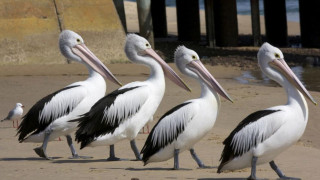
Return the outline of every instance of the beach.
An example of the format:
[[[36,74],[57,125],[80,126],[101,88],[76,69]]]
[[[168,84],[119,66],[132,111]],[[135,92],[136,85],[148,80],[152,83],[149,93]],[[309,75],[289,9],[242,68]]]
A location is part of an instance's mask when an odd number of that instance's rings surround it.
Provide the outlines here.
[[[180,170],[172,170],[173,164],[173,159],[163,162],[153,163],[143,166],[142,161],[132,161],[135,157],[132,151],[128,139],[115,144],[116,156],[126,159],[124,161],[112,162],[105,161],[109,154],[109,147],[100,147],[79,149],[79,144],[74,144],[79,155],[92,156],[92,159],[69,159],[71,154],[65,137],[61,137],[62,141],[56,140],[48,143],[47,154],[53,157],[53,160],[45,160],[39,157],[32,150],[42,144],[32,143],[19,143],[16,136],[16,129],[12,128],[12,121],[7,121],[0,123],[0,179],[22,179],[26,180],[37,179],[141,179],[213,179],[235,180],[247,178],[250,174],[250,168],[218,174],[216,172],[223,146],[222,142],[237,125],[242,120],[252,112],[274,106],[287,103],[284,89],[278,86],[266,86],[258,80],[253,83],[241,84],[236,78],[249,68],[256,68],[256,66],[252,67],[233,65],[213,65],[207,64],[206,67],[233,99],[233,103],[221,98],[221,108],[214,127],[205,137],[193,147],[204,164],[212,167],[207,169],[200,169],[187,151],[180,154]],[[88,73],[84,66],[76,63],[66,64],[38,65],[6,65],[0,66],[0,115],[3,119],[18,101],[25,105],[24,114],[41,98],[74,82],[86,79]],[[320,179],[320,173],[317,168],[320,163],[320,126],[319,119],[320,115],[319,106],[315,106],[307,100],[309,111],[309,120],[303,137],[294,145],[277,157],[275,161],[282,171],[288,176],[311,180]],[[180,88],[166,78],[166,92],[150,126],[151,128],[163,114],[175,106],[187,100],[200,97],[200,87],[196,81],[179,73],[192,90],[192,92],[188,92]],[[124,84],[134,81],[143,81],[148,77],[149,71],[146,67],[129,63],[105,64],[115,76]],[[128,27],[129,32],[138,32],[135,3],[125,1]],[[278,177],[268,164],[257,166],[257,178],[277,179]],[[167,8],[169,30],[172,34],[176,33],[174,21],[174,8]],[[137,145],[140,150],[143,146],[148,134],[139,134],[136,139]],[[296,25],[289,26],[289,34],[299,34],[299,23],[291,22]],[[107,94],[120,87],[107,80]],[[250,16],[239,16],[238,24],[248,23]],[[247,29],[239,28],[240,34],[250,34],[250,25],[246,24]],[[318,103],[320,102],[320,92],[309,91]],[[174,70],[179,72],[173,63],[169,63]],[[202,19],[202,30],[204,29]],[[243,60],[239,57],[238,61]]]

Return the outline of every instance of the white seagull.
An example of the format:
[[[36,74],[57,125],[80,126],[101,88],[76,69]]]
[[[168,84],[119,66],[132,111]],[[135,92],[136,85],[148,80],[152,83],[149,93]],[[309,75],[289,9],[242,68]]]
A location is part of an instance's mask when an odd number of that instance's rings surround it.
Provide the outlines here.
[[[189,100],[173,108],[164,114],[153,128],[150,133],[141,152],[144,155],[142,159],[145,165],[151,162],[165,161],[173,157],[174,157],[174,169],[179,169],[179,163],[178,154],[186,150],[189,150],[193,158],[201,169],[206,167],[197,156],[194,150],[194,145],[204,137],[213,127],[219,111],[220,105],[220,99],[219,94],[223,97],[232,102],[231,99],[225,91],[200,61],[199,57],[196,52],[180,45],[176,50],[174,56],[176,65],[181,72],[197,80],[201,87],[201,93],[200,98]]]
[[[277,106],[255,112],[246,117],[231,133],[225,140],[223,143],[225,146],[221,156],[221,163],[218,168],[218,173],[227,170],[231,170],[242,169],[247,167],[251,167],[251,176],[247,179],[256,179],[256,165],[257,165],[269,162],[270,166],[277,174],[280,178],[287,179],[292,179],[284,175],[276,165],[274,161],[275,157],[288,148],[297,142],[304,132],[308,121],[308,108],[307,103],[304,97],[308,98],[312,103],[317,104],[310,94],[305,88],[286,63],[283,54],[278,48],[274,47],[267,43],[264,43],[261,47],[258,53],[258,62],[261,69],[264,74],[284,87],[288,99],[286,105]]]
[[[15,108],[10,111],[7,116],[7,117],[0,121],[2,122],[6,120],[12,120],[13,122],[13,128],[18,128],[19,126],[19,118],[22,116],[23,112],[23,108],[24,106],[20,103],[16,103],[16,104]],[[17,126],[15,127],[14,119],[15,120],[17,121]]]
[[[47,156],[46,151],[47,143],[63,135],[66,136],[68,144],[72,153],[72,158],[79,158],[73,146],[71,137],[69,134],[75,130],[77,126],[77,122],[69,122],[69,120],[77,118],[84,113],[88,112],[93,104],[105,95],[106,89],[106,84],[103,76],[115,83],[121,85],[118,81],[102,62],[86,47],[81,36],[70,30],[65,30],[60,34],[59,41],[60,52],[67,58],[83,64],[86,66],[89,72],[89,77],[84,81],[76,82],[43,98],[36,103],[23,118],[23,120],[18,130],[17,134],[20,142],[43,142],[42,146],[34,149],[39,156],[47,159],[51,159]]]
[[[81,148],[88,146],[110,146],[109,158],[106,160],[114,161],[120,159],[115,156],[114,148],[114,144],[121,140],[126,139],[130,140],[131,147],[135,155],[137,160],[141,160],[140,154],[135,143],[135,138],[143,126],[151,119],[158,107],[163,97],[165,90],[165,75],[179,86],[189,91],[191,90],[186,85],[173,70],[162,58],[155,53],[148,41],[144,38],[134,34],[128,34],[126,39],[125,52],[127,56],[132,62],[145,65],[149,67],[151,71],[149,78],[145,81],[139,82],[132,82],[107,95],[96,103],[89,112],[79,119],[79,128],[76,133],[76,140],[81,143]]]

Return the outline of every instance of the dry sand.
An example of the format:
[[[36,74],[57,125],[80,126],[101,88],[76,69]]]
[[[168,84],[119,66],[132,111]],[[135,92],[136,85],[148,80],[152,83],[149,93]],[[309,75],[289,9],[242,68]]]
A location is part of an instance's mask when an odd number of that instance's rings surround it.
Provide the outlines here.
[[[109,152],[107,147],[86,148],[80,151],[77,143],[76,148],[80,155],[94,156],[91,160],[69,160],[70,152],[65,138],[63,136],[61,141],[53,141],[48,144],[48,156],[53,156],[54,160],[48,161],[38,157],[32,149],[41,144],[23,143],[18,143],[15,130],[12,126],[12,122],[6,122],[0,123],[0,179],[113,179],[130,179],[135,178],[146,179],[242,179],[249,176],[250,168],[234,172],[216,174],[221,152],[223,147],[222,142],[235,126],[250,113],[258,110],[285,103],[287,99],[282,88],[265,86],[258,82],[254,84],[240,84],[234,78],[240,76],[243,70],[238,67],[230,66],[206,66],[217,79],[235,101],[233,104],[223,99],[220,113],[214,127],[211,132],[195,145],[196,152],[206,165],[214,167],[210,169],[199,169],[187,151],[180,154],[180,164],[181,170],[175,171],[171,170],[173,163],[172,159],[165,162],[153,163],[143,166],[143,162],[131,161],[134,157],[127,139],[115,145],[117,156],[128,159],[127,161],[113,162],[105,162]],[[87,74],[85,68],[77,64],[64,64],[60,65],[35,65],[13,66],[0,66],[0,116],[4,117],[17,101],[25,104],[25,113],[42,97],[73,82],[85,79]],[[308,102],[310,115],[306,130],[301,140],[276,158],[275,161],[287,176],[299,177],[303,179],[320,179],[319,165],[320,161],[320,126],[319,119],[320,115],[319,106],[315,106]],[[197,82],[182,75],[194,92],[189,93],[174,85],[171,81],[167,81],[166,93],[160,106],[154,117],[153,125],[167,110],[184,101],[199,96],[200,90]],[[121,82],[125,83],[146,79],[149,72],[147,68],[132,64],[109,64],[108,66]],[[276,175],[267,164],[258,166],[257,175],[261,178],[277,179]],[[141,133],[137,137],[137,145],[140,150],[147,136]],[[107,93],[119,87],[108,81]],[[320,92],[310,92],[315,99],[320,103]],[[131,9],[135,9],[135,5],[126,1],[126,12],[130,14],[128,7],[129,3]],[[174,25],[169,24],[173,22],[168,20],[170,32],[175,33]],[[129,16],[129,24],[137,19],[133,16]],[[137,31],[137,27],[129,26],[129,31]],[[174,19],[173,14],[167,19]],[[251,33],[247,29],[245,34]]]
[[[105,161],[108,155],[108,147],[87,148],[79,150],[79,144],[75,144],[79,154],[93,156],[93,159],[85,160],[69,160],[70,152],[65,138],[63,136],[61,141],[53,141],[48,144],[48,155],[56,158],[52,161],[42,160],[31,150],[41,144],[18,143],[15,130],[10,122],[0,123],[0,169],[1,179],[73,179],[77,178],[84,179],[129,179],[133,178],[146,179],[222,179],[245,178],[251,173],[249,169],[233,172],[217,174],[216,172],[222,148],[222,142],[234,127],[249,113],[272,106],[285,103],[286,99],[283,89],[279,87],[268,87],[261,85],[246,85],[238,83],[234,78],[240,76],[242,71],[237,67],[213,66],[206,66],[233,98],[235,102],[233,104],[222,99],[222,107],[215,125],[211,132],[195,145],[195,150],[206,165],[213,166],[213,169],[198,169],[196,164],[187,151],[180,155],[181,160],[180,166],[183,170],[176,171],[170,170],[173,166],[173,160],[159,163],[152,163],[146,166],[141,162],[134,161],[110,162]],[[81,65],[75,64],[66,65],[12,66],[0,66],[0,73],[0,115],[4,117],[16,102],[21,102],[26,106],[25,112],[42,97],[69,84],[86,78],[86,70]],[[319,108],[309,103],[310,116],[307,128],[302,140],[279,156],[275,160],[284,172],[288,175],[305,179],[320,179],[320,174],[318,167],[320,160],[319,119],[320,113]],[[182,76],[193,89],[192,93],[187,92],[168,81],[165,96],[155,116],[153,124],[158,120],[161,115],[174,106],[188,99],[198,97],[200,92],[197,82],[189,78]],[[137,80],[147,79],[148,69],[134,64],[110,64],[108,66],[121,82],[126,83]],[[127,139],[115,145],[118,157],[129,159],[135,159]],[[274,179],[278,178],[268,165],[258,166],[258,177]],[[137,137],[137,148],[142,148],[147,135],[140,133]],[[108,81],[107,93],[119,87]],[[320,102],[320,92],[311,92],[318,102]]]

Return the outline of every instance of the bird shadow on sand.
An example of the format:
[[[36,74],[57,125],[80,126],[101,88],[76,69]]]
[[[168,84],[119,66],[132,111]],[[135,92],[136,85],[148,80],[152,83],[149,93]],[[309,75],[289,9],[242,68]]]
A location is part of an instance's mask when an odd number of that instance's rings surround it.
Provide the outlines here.
[[[60,164],[69,163],[93,163],[97,162],[112,163],[116,161],[107,161],[107,159],[64,159],[62,160],[58,160],[51,162],[54,163]],[[130,159],[121,159],[121,161],[130,161]]]
[[[1,158],[0,161],[50,161],[52,160],[43,159],[45,158],[35,157],[20,158],[16,158],[17,157],[13,158]],[[54,160],[56,159],[63,158],[61,157],[51,157],[53,161]]]
[[[9,127],[0,127],[0,129],[14,129],[15,130],[17,128]]]
[[[247,178],[200,178],[197,180],[247,180]]]
[[[176,170],[172,168],[167,168],[156,167],[152,168],[127,168],[124,170],[135,171],[190,171],[194,169],[181,168],[178,170]]]

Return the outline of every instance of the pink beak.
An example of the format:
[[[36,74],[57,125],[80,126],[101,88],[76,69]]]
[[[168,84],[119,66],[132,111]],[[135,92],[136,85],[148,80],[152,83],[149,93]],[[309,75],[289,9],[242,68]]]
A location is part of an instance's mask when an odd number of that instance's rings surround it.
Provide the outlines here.
[[[277,69],[289,80],[291,84],[297,88],[300,92],[314,104],[317,105],[317,103],[314,99],[306,89],[301,82],[296,76],[284,60],[285,59],[276,59],[270,62],[269,63],[269,64]]]
[[[86,44],[79,44],[72,48],[73,53],[74,53],[80,57],[83,61],[91,67],[97,72],[114,83],[119,85],[122,86],[122,85],[110,71],[92,52],[84,45]]]
[[[233,101],[231,98],[222,87],[215,79],[205,67],[201,62],[200,60],[195,60],[186,65],[192,68],[189,69],[191,70],[195,73],[202,79],[203,79],[210,88],[215,91],[223,97],[230,101],[230,102],[234,102]]]
[[[145,54],[147,54],[154,58],[162,67],[166,76],[172,81],[179,86],[184,89],[191,92],[191,90],[177,74],[156,52],[152,49],[150,48],[145,50]]]

